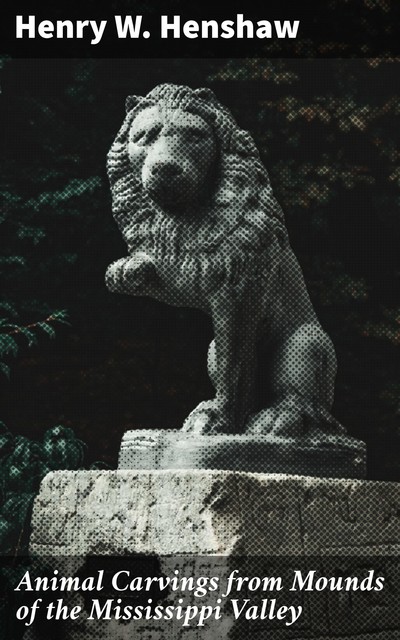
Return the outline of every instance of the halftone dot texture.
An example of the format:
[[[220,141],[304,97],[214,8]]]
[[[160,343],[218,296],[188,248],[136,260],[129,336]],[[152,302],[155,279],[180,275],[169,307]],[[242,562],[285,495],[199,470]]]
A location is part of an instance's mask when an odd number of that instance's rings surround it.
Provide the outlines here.
[[[219,342],[210,344],[209,373],[218,392],[236,394],[236,410],[214,400],[203,404],[185,425],[185,436],[219,438],[221,432],[247,433],[255,440],[242,469],[255,462],[261,466],[268,461],[262,444],[267,436],[276,434],[288,471],[290,467],[290,437],[299,450],[300,442],[321,442],[329,430],[334,439],[342,430],[330,414],[335,363],[330,339],[322,332],[304,296],[302,278],[291,255],[282,213],[272,193],[267,175],[251,137],[237,126],[228,112],[209,91],[161,85],[144,98],[128,98],[126,120],[110,154],[110,177],[114,199],[114,214],[128,245],[129,255],[107,274],[109,287],[125,293],[153,295],[172,304],[202,307],[218,319]],[[398,604],[400,575],[395,546],[398,542],[399,498],[381,486],[345,481],[337,494],[334,483],[303,489],[289,483],[278,488],[264,487],[257,477],[247,484],[239,472],[237,480],[218,481],[209,488],[206,475],[197,475],[188,485],[186,499],[178,489],[186,482],[181,478],[171,497],[165,496],[165,477],[151,491],[151,500],[146,501],[146,489],[139,491],[135,480],[127,487],[114,482],[116,490],[109,494],[106,488],[65,484],[62,493],[41,502],[34,527],[40,538],[55,533],[45,550],[63,553],[67,548],[56,548],[67,532],[82,557],[77,567],[86,566],[88,553],[120,553],[127,566],[140,545],[128,545],[129,532],[140,529],[159,532],[146,551],[159,552],[163,573],[185,566],[191,575],[201,575],[239,568],[241,575],[285,575],[285,566],[298,567],[305,552],[316,554],[306,559],[306,570],[316,569],[324,575],[355,575],[363,579],[372,565],[388,579],[385,593],[354,593],[314,594],[317,601],[311,621],[308,595],[304,600],[306,613],[291,630],[250,621],[250,628],[242,621],[233,631],[182,630],[180,625],[145,629],[137,636],[137,627],[117,623],[110,632],[102,621],[93,632],[95,638],[266,638],[354,638],[361,640],[399,640]],[[222,543],[216,552],[228,554],[222,557],[166,558],[160,554],[169,552],[165,543],[174,538],[173,554],[183,549],[186,532],[202,532],[195,515],[202,512],[194,498],[197,486],[205,487],[216,539]],[[151,109],[160,111],[155,129],[133,138],[132,124],[137,115]],[[171,143],[173,162],[169,165],[160,153],[152,169],[140,167],[147,147],[157,144],[161,135],[164,154]],[[256,367],[251,347],[256,325],[262,327]],[[226,362],[225,339],[233,355],[222,380],[220,352]],[[190,150],[205,144],[203,155],[188,172],[192,156]],[[196,119],[179,125],[179,112],[192,114],[207,123],[205,128]],[[323,549],[345,554],[344,559],[321,558],[317,554]],[[42,633],[27,631],[26,638],[52,637],[48,624]],[[159,510],[153,524],[137,523],[155,508]],[[290,524],[292,513],[297,513],[302,543]],[[364,115],[351,115],[354,126],[364,131]],[[320,461],[314,468],[323,477],[333,472]],[[85,515],[85,501],[94,489],[94,501]],[[309,195],[318,201],[318,187],[309,184]],[[90,539],[88,545],[80,533],[86,526]],[[297,106],[294,98],[287,101],[287,109]],[[294,564],[285,555],[299,554]],[[374,557],[371,561],[362,556],[366,550]],[[142,156],[133,145],[144,147]],[[328,117],[321,107],[320,120]],[[91,638],[86,632],[74,637]],[[209,530],[206,541],[215,539]],[[328,446],[326,455],[335,458]],[[292,496],[293,485],[299,504]],[[54,637],[62,635],[57,627]],[[137,491],[141,501],[132,496]]]
[[[268,465],[263,446],[268,438],[274,438],[282,457],[282,471],[301,444],[324,448],[334,458],[336,447],[349,445],[343,428],[330,414],[336,365],[332,344],[316,320],[298,264],[289,245],[283,214],[272,193],[268,177],[252,138],[238,127],[230,115],[209,90],[161,85],[144,97],[127,99],[127,116],[109,154],[108,167],[113,199],[113,213],[127,243],[129,255],[110,265],[105,279],[111,291],[154,297],[173,305],[201,308],[212,316],[215,337],[209,348],[208,368],[217,396],[199,405],[184,422],[182,439],[233,437],[253,440],[246,464],[252,464],[251,456]],[[214,638],[267,638],[398,640],[398,562],[389,560],[399,541],[399,499],[397,488],[354,481],[331,481],[243,474],[239,468],[234,472],[185,472],[57,474],[46,481],[36,504],[31,548],[34,555],[55,555],[55,567],[65,561],[66,573],[78,574],[88,563],[88,556],[105,555],[120,555],[129,565],[135,553],[157,554],[163,575],[186,570],[191,575],[226,575],[237,567],[243,576],[289,575],[301,565],[322,575],[367,577],[371,566],[388,577],[387,593],[326,593],[278,595],[279,604],[303,605],[304,611],[298,623],[286,629],[281,621],[241,620],[199,628],[182,628],[180,621],[141,624],[102,620],[67,629],[65,637],[156,640]],[[144,438],[135,444],[137,453],[153,448],[154,440]],[[45,623],[43,632],[27,630],[26,640],[33,640],[50,635]],[[247,589],[238,594],[260,605],[260,594]],[[313,467],[313,475],[328,475],[320,459]],[[133,604],[124,594],[119,604]],[[178,556],[191,553],[191,559]]]
[[[99,570],[104,569],[103,590],[46,593],[44,598],[64,597],[69,606],[82,605],[85,612],[77,622],[60,623],[54,629],[66,628],[66,638],[125,640],[134,637],[147,640],[193,638],[243,639],[254,637],[333,639],[394,640],[400,628],[399,595],[400,487],[394,483],[381,483],[358,480],[341,480],[203,470],[199,471],[169,471],[57,472],[46,476],[34,509],[31,554],[40,561],[31,568],[32,576],[44,574],[43,565],[48,567],[47,576],[54,576],[53,567],[59,570],[58,576],[96,577]],[[224,613],[221,620],[210,620],[202,627],[196,627],[197,615],[185,629],[174,612],[171,620],[129,620],[117,620],[118,607],[149,606],[148,597],[157,606],[216,606],[219,596]],[[185,577],[194,579],[194,586],[170,587],[165,594],[154,588],[147,592],[133,587],[120,592],[111,586],[111,578],[119,571],[128,572],[119,576],[119,587],[126,585],[136,578]],[[298,620],[291,626],[267,612],[282,606],[303,607]],[[234,619],[231,599],[238,599],[240,608],[248,598],[248,607],[265,607],[267,617],[253,619],[257,612]],[[110,598],[109,620],[86,620],[93,606],[92,599],[98,599],[102,608]],[[263,588],[256,581],[260,578],[281,578],[281,590],[275,582]],[[327,580],[337,584],[352,581],[353,588],[327,588]],[[219,577],[217,589],[211,590],[203,579]],[[25,640],[50,637],[48,626],[42,637],[27,631]],[[194,593],[202,578],[207,593]],[[377,579],[384,577],[384,589],[376,589]],[[227,596],[228,578],[234,572]],[[296,571],[301,573],[295,582]]]
[[[126,100],[127,114],[108,156],[108,173],[111,185],[113,214],[128,246],[129,255],[114,262],[106,272],[106,284],[111,291],[153,297],[173,305],[199,308],[212,315],[214,338],[208,352],[208,370],[215,389],[215,398],[201,403],[185,420],[183,432],[196,434],[242,434],[264,437],[269,434],[280,439],[280,446],[293,448],[293,438],[308,439],[311,447],[326,440],[325,447],[348,446],[350,440],[343,437],[345,430],[331,414],[336,363],[332,343],[321,327],[311,304],[300,268],[289,244],[282,210],[273,195],[269,179],[251,135],[240,128],[210,90],[165,84],[158,86],[143,98],[131,96]]]

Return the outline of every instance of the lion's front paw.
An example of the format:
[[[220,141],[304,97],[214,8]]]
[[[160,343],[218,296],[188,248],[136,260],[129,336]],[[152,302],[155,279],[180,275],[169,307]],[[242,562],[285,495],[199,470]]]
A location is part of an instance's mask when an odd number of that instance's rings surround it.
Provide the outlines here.
[[[105,276],[106,287],[113,292],[133,294],[139,293],[155,276],[155,267],[151,257],[144,253],[139,252],[134,255],[119,259],[110,265],[107,269]]]
[[[260,412],[249,420],[246,430],[246,434],[258,434],[262,435],[271,434],[281,437],[298,437],[313,434],[321,433],[342,435],[346,433],[345,429],[325,408],[320,405],[316,405],[304,398],[294,396],[290,396],[275,405]]]
[[[182,431],[200,435],[204,435],[216,433],[227,433],[232,431],[232,420],[227,409],[215,399],[214,400],[204,401],[199,404],[189,415],[183,424]]]

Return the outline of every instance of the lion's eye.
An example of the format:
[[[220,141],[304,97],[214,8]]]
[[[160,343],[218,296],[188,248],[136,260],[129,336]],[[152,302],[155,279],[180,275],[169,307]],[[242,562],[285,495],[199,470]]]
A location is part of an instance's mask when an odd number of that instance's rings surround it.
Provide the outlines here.
[[[150,144],[156,139],[161,129],[158,125],[147,130],[138,131],[133,135],[132,140],[135,143],[141,144],[145,145]]]
[[[147,144],[153,142],[158,136],[161,130],[161,128],[160,126],[156,126],[156,127],[151,128],[147,133],[145,137],[146,138],[146,142]]]

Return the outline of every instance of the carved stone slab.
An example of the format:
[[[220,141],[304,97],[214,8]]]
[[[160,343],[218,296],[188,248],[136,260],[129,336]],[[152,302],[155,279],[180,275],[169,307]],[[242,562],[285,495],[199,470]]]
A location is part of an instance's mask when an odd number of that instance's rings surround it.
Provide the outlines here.
[[[300,567],[330,576],[365,576],[372,568],[386,579],[385,591],[379,593],[328,591],[277,595],[304,609],[302,616],[292,628],[273,620],[264,622],[226,619],[201,627],[183,627],[175,621],[169,625],[161,621],[119,623],[115,621],[78,621],[71,624],[65,636],[66,640],[126,640],[133,637],[143,640],[233,640],[248,637],[257,640],[272,637],[276,640],[398,640],[400,629],[400,485],[393,483],[209,470],[119,471],[55,472],[46,476],[34,506],[30,552],[38,559],[51,559],[63,575],[76,575],[84,569],[91,574],[99,561],[111,559],[119,569],[140,569],[140,554],[149,559],[149,574],[171,575],[175,571],[194,576],[226,576],[235,568],[243,575],[282,575],[285,579]],[[70,604],[83,603],[82,594],[75,593],[70,596]],[[171,593],[169,602],[177,603],[181,594]],[[38,639],[33,630],[26,635],[26,640]],[[127,599],[126,594],[117,593],[122,603]]]
[[[391,545],[400,544],[400,485],[396,483],[353,480],[326,479],[296,476],[203,470],[139,471],[62,471],[49,473],[44,480],[34,506],[30,549],[33,554],[77,555],[103,548],[111,555],[122,549],[127,552],[169,554],[176,553],[223,554],[237,552],[256,554],[340,553],[345,549],[369,550],[378,547],[388,549]]]
[[[118,469],[215,469],[264,473],[281,473],[329,477],[366,478],[366,447],[361,441],[345,436],[334,435],[325,437],[323,441],[305,437],[301,440],[297,438],[285,438],[272,435],[233,435],[217,434],[208,436],[204,435],[188,434],[178,430],[171,431],[161,430],[140,430],[125,432],[121,445]]]

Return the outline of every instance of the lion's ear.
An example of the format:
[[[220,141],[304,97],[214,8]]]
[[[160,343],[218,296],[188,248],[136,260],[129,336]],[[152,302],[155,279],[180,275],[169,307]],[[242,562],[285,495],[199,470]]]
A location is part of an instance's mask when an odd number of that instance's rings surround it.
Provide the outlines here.
[[[199,98],[206,101],[215,102],[217,101],[216,97],[214,93],[211,89],[207,88],[200,88],[193,91],[194,95]]]
[[[125,105],[126,113],[128,113],[139,103],[142,98],[138,96],[129,96],[126,98]]]

